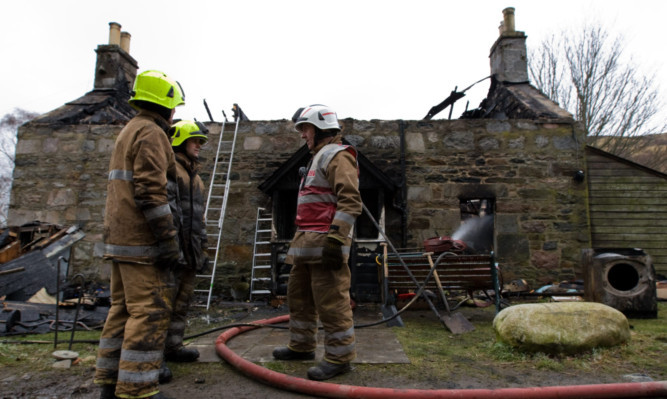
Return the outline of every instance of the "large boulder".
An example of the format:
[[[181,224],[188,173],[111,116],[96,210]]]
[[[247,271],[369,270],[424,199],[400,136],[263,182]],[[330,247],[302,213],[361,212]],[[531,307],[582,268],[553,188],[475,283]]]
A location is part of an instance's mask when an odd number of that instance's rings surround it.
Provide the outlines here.
[[[499,312],[494,319],[493,326],[496,333],[497,340],[523,351],[534,352],[575,354],[589,350],[596,347],[611,347],[625,342],[630,339],[629,323],[623,313],[607,305],[591,302],[558,302],[554,303],[522,304],[508,307]]]

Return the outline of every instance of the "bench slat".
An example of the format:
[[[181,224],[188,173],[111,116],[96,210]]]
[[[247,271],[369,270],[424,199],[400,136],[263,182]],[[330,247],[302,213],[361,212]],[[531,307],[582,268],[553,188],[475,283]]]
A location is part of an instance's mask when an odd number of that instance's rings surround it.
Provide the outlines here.
[[[493,254],[486,255],[461,255],[443,256],[437,264],[436,269],[441,281],[444,290],[463,290],[467,291],[478,290],[495,290],[499,283],[495,278],[499,278]],[[419,284],[422,285],[431,268],[429,255],[434,263],[439,259],[431,253],[411,252],[406,253],[400,253],[400,259],[394,254],[386,255],[385,261],[387,276],[387,289],[392,290],[417,290],[417,286],[404,267],[403,262],[408,268]],[[434,291],[438,289],[435,280],[432,275],[425,288]],[[499,312],[499,293],[496,293],[496,307]]]

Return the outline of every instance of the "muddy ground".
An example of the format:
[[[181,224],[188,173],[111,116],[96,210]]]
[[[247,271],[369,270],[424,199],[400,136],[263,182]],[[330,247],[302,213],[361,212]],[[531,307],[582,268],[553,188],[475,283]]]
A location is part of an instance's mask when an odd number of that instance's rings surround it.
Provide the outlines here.
[[[358,386],[411,389],[487,389],[563,385],[602,384],[606,383],[629,382],[636,377],[638,382],[647,377],[642,370],[619,366],[618,370],[601,369],[596,367],[577,371],[540,369],[523,366],[517,370],[510,362],[499,361],[472,364],[469,357],[447,359],[452,362],[460,362],[458,367],[443,377],[429,371],[421,375],[406,373],[401,365],[366,364],[355,364],[354,372],[332,379],[332,383]],[[167,397],[192,399],[207,398],[269,398],[273,399],[314,397],[269,386],[247,377],[223,361],[217,363],[203,363],[171,365],[174,373],[173,381],[160,387]],[[19,367],[3,366],[0,375],[0,399],[18,398],[55,399],[65,398],[86,399],[99,397],[99,388],[92,383],[94,371],[94,357],[88,354],[79,364],[64,370],[52,369],[33,371],[23,363]],[[493,312],[474,313],[475,309],[462,309],[473,323],[491,324]],[[403,318],[407,325],[414,321],[432,318],[433,314],[427,310],[417,310],[404,313]],[[291,376],[302,377],[311,363],[295,364],[291,363],[284,371]],[[260,310],[253,314],[253,321],[285,313],[270,309],[264,311]]]

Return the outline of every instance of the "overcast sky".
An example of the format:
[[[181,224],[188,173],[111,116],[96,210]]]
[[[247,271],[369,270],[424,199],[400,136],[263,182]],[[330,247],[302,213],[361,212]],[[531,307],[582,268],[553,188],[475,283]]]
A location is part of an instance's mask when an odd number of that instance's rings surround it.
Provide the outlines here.
[[[443,101],[456,86],[460,90],[489,75],[489,51],[497,36],[503,8],[515,7],[516,29],[526,33],[529,50],[544,38],[567,27],[582,26],[585,21],[598,21],[611,32],[625,34],[628,55],[648,73],[655,71],[664,93],[667,88],[666,51],[663,46],[667,35],[667,1],[566,0],[554,1],[522,0],[507,1],[381,0],[292,1],[288,0],[182,1],[124,1],[23,0],[2,2],[0,9],[3,17],[0,25],[1,71],[0,117],[16,107],[43,114],[92,90],[97,46],[108,43],[109,22],[118,22],[131,36],[130,54],[138,61],[140,71],[158,68],[182,83],[186,96],[186,105],[177,109],[176,118],[209,120],[202,102],[206,99],[217,121],[221,120],[223,108],[230,118],[232,103],[238,103],[251,120],[289,119],[298,107],[320,102],[336,109],[339,118],[372,119],[422,119],[431,107]],[[454,116],[459,116],[468,100],[470,109],[477,107],[488,90],[488,80],[476,85],[455,105]],[[446,118],[448,111],[442,111],[435,119]]]

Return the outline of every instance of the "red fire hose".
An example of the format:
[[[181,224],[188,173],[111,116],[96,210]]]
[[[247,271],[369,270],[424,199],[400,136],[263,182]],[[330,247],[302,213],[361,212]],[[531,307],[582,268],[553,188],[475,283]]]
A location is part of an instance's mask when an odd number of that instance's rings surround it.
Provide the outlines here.
[[[622,398],[667,397],[667,381],[584,385],[516,388],[484,389],[427,390],[382,388],[354,386],[312,381],[279,373],[257,365],[242,358],[225,345],[228,340],[239,334],[258,327],[253,326],[234,327],[220,334],[216,341],[216,352],[227,362],[249,377],[277,388],[309,395],[331,398],[357,398],[362,399],[371,398],[384,399],[461,398],[558,398]],[[278,317],[258,321],[254,324],[271,324],[289,321],[289,315]]]

